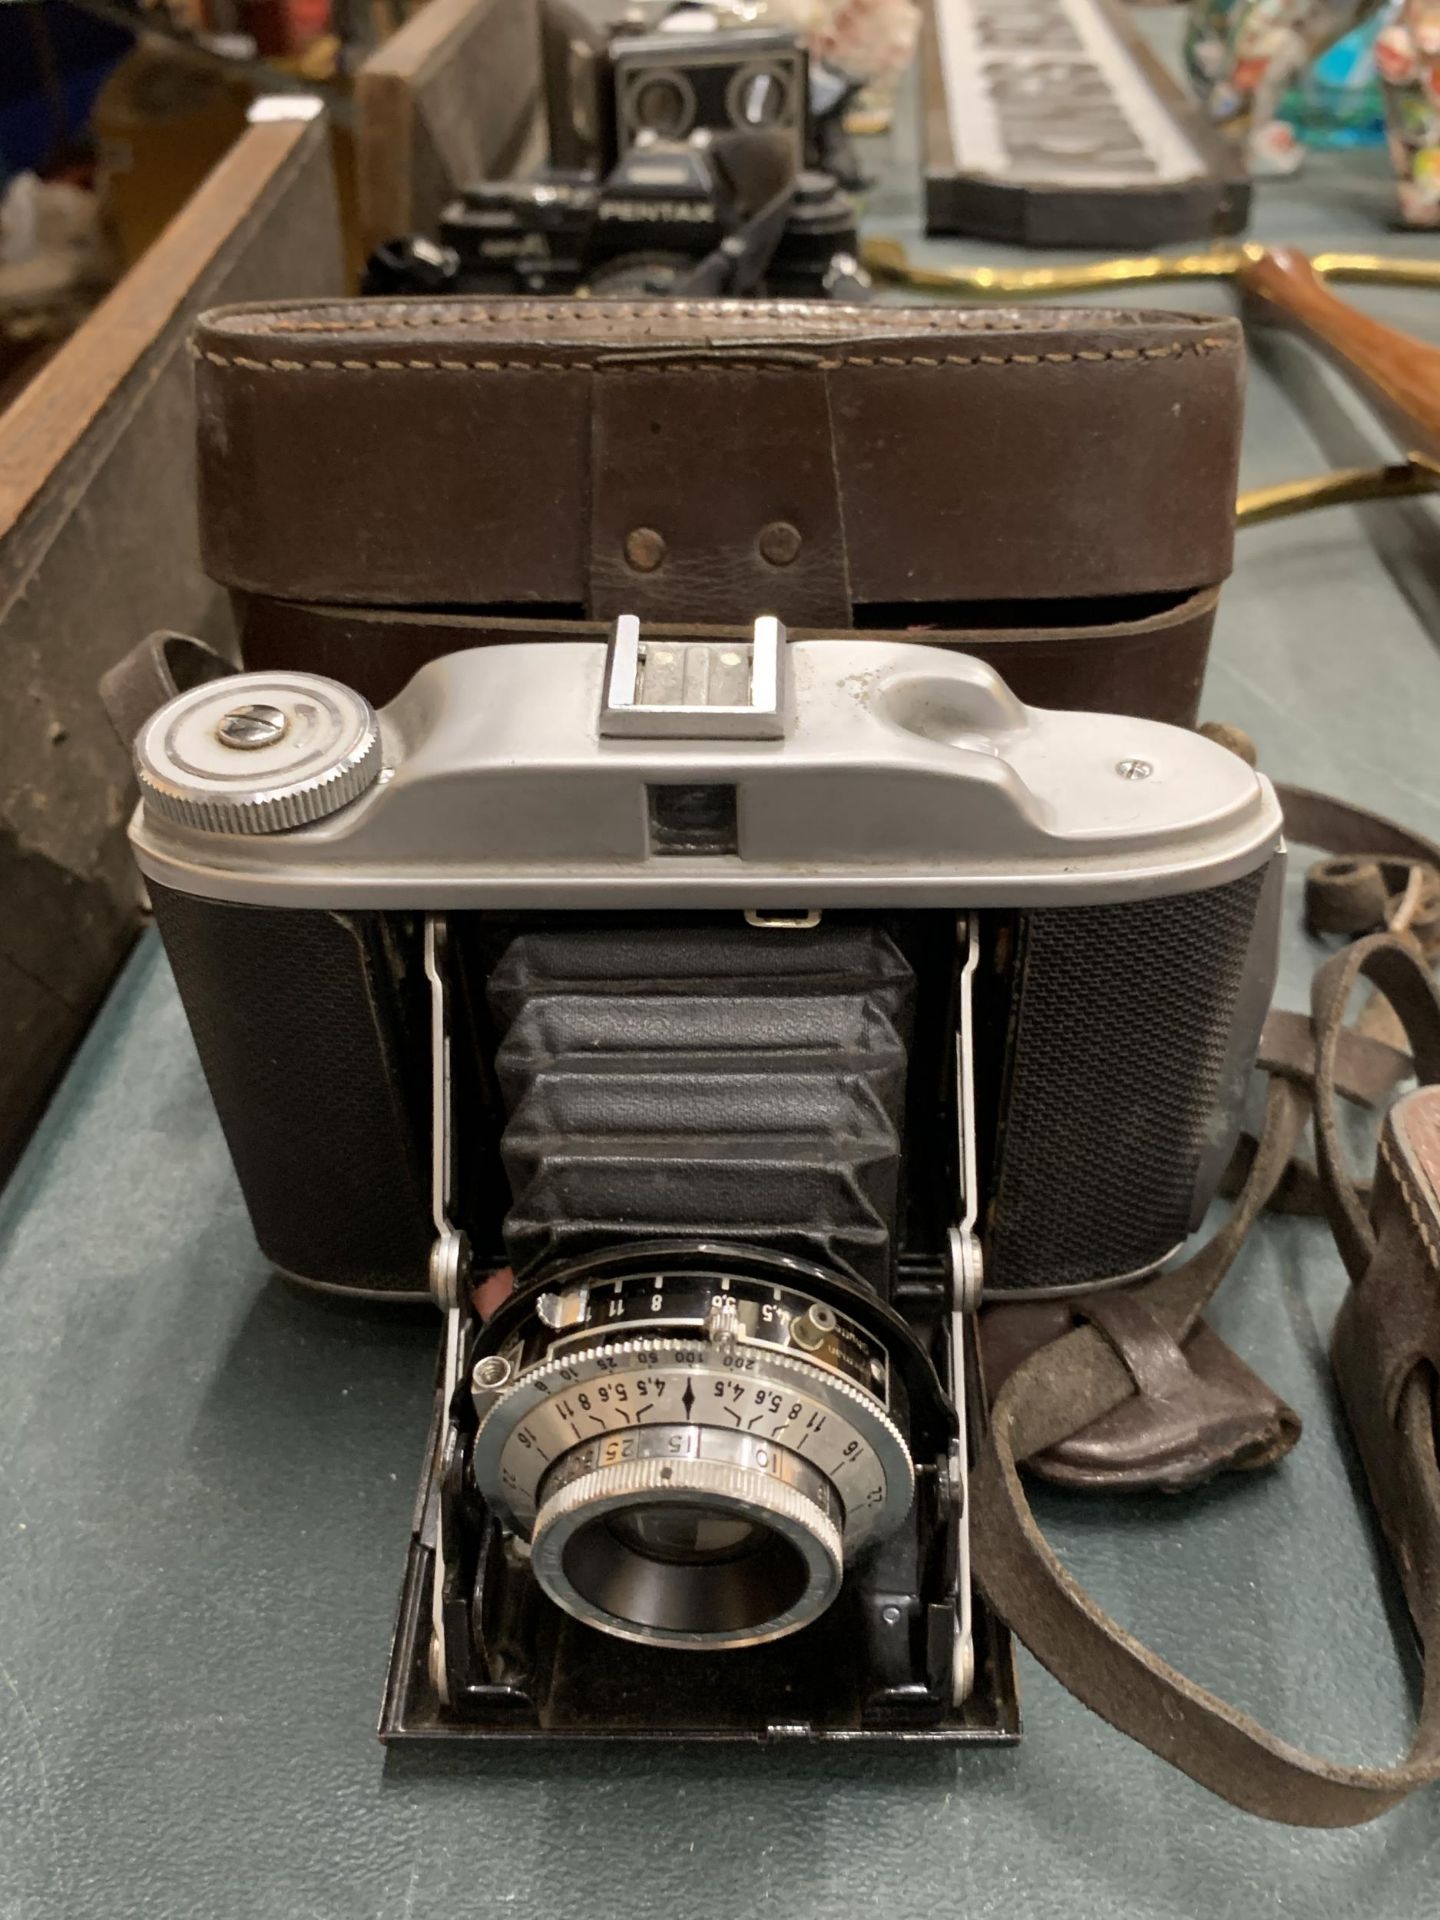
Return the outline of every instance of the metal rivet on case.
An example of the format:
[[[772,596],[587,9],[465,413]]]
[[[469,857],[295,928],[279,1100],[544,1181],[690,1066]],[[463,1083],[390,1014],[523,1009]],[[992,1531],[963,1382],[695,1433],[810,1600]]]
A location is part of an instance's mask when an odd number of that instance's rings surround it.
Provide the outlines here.
[[[659,568],[666,556],[666,544],[662,535],[653,528],[641,527],[628,532],[624,542],[624,550],[627,562],[632,570],[643,573],[653,572]]]
[[[1116,770],[1119,776],[1127,780],[1141,780],[1149,778],[1154,770],[1153,764],[1145,760],[1136,758],[1128,758],[1117,763]]]
[[[768,563],[778,567],[789,566],[797,556],[801,545],[801,536],[797,528],[788,522],[776,521],[763,528],[758,536],[758,548],[761,555]]]

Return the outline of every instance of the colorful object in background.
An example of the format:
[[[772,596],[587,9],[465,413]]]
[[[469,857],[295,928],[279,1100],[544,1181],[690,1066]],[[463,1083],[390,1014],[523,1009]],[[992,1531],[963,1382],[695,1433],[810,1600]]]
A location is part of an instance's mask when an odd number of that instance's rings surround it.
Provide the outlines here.
[[[1381,145],[1385,138],[1385,108],[1376,69],[1375,47],[1382,20],[1374,14],[1319,54],[1282,101],[1280,113],[1295,129],[1306,148],[1331,150]]]
[[[894,83],[910,64],[917,44],[920,18],[916,0],[768,0],[762,10],[765,20],[788,26],[805,37],[813,55],[857,81],[868,85]]]
[[[1396,176],[1402,218],[1409,227],[1440,227],[1440,0],[1392,0],[1376,41],[1375,56],[1384,91],[1389,149]]]
[[[1440,227],[1440,0],[1191,0],[1185,59],[1193,83],[1213,121],[1242,140],[1250,172],[1258,176],[1292,174],[1304,158],[1301,132],[1313,144],[1351,144],[1369,116],[1363,48],[1370,44],[1383,99],[1385,125],[1403,223],[1413,227]],[[1311,122],[1310,100],[1321,107],[1319,138]]]
[[[1184,55],[1190,77],[1212,120],[1242,140],[1248,167],[1256,177],[1289,175],[1302,164],[1304,151],[1296,126],[1284,115],[1289,98],[1318,58],[1376,10],[1377,0],[1192,0]]]
[[[803,37],[813,58],[862,86],[849,107],[844,120],[847,132],[858,134],[882,133],[891,124],[896,86],[915,56],[921,18],[917,0],[764,0],[758,11],[766,22],[787,26]]]

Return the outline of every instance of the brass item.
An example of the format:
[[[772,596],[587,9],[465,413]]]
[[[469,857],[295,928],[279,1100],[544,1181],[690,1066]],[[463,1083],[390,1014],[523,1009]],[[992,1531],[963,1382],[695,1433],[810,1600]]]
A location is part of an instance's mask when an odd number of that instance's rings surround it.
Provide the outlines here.
[[[1409,337],[1381,328],[1326,296],[1316,282],[1330,280],[1440,289],[1440,260],[1330,251],[1309,257],[1248,243],[1184,254],[1121,257],[1050,266],[992,267],[929,267],[912,263],[903,245],[893,238],[875,237],[862,248],[864,264],[877,280],[926,292],[980,300],[1048,298],[1126,287],[1204,281],[1235,281],[1273,317],[1288,319],[1332,351],[1391,418],[1404,439],[1436,440],[1429,407],[1416,400],[1433,392],[1434,353]],[[1413,447],[1402,462],[1377,468],[1345,469],[1242,493],[1236,503],[1236,526],[1242,528],[1330,506],[1414,497],[1440,491],[1440,443],[1435,456]]]
[[[1440,491],[1440,469],[1417,454],[1404,461],[1383,467],[1343,469],[1243,492],[1236,501],[1236,527],[1244,528],[1326,507],[1415,497]]]
[[[862,245],[862,263],[878,281],[954,297],[993,300],[1055,297],[1137,285],[1229,280],[1261,259],[1267,250],[1254,244],[1224,246],[1187,254],[1122,257],[1046,266],[994,267],[933,267],[912,263],[901,241],[879,235]],[[1424,288],[1440,288],[1440,257],[1425,259],[1338,251],[1318,253],[1310,258],[1315,271],[1324,279]]]

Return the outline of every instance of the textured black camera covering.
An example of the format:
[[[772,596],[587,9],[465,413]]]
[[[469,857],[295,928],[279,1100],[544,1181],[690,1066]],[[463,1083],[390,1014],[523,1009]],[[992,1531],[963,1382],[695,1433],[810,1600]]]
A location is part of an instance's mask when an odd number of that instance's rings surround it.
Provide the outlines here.
[[[422,1150],[424,1081],[429,1066],[422,1005],[405,983],[419,968],[418,949],[407,954],[400,916],[232,905],[151,885],[155,913],[261,1248],[275,1266],[304,1279],[350,1291],[424,1294],[432,1228]]]
[[[513,1201],[503,1232],[517,1272],[631,1238],[716,1236],[803,1255],[888,1291],[897,1245],[906,1107],[934,1070],[935,1031],[912,1064],[918,974],[883,926],[841,918],[803,932],[690,920],[600,918],[515,933],[490,969],[486,996],[500,1043],[493,1063],[507,1116],[500,1154]],[[1265,869],[1216,890],[1106,906],[1046,909],[1014,917],[1014,968],[976,1001],[988,1286],[994,1293],[1084,1287],[1155,1264],[1188,1232],[1198,1169],[1211,1139]],[[428,1005],[414,926],[404,915],[232,906],[155,887],[155,910],[262,1249],[283,1270],[339,1289],[423,1294],[431,1232],[427,1171]],[[944,1177],[943,1111],[925,1097],[910,1154]],[[461,1186],[493,1193],[494,1177],[474,1161]]]
[[[893,941],[879,928],[839,924],[800,933],[735,926],[596,928],[521,934],[494,969],[488,994],[492,1013],[505,1034],[495,1063],[510,1113],[501,1151],[513,1196],[504,1236],[517,1272],[624,1241],[695,1236],[751,1243],[804,1256],[888,1290],[893,1259],[914,975]]]
[[[1267,867],[1217,889],[1111,905],[1039,910],[1021,917],[1007,1086],[1002,1091],[998,1153],[988,1213],[987,1291],[1083,1286],[1130,1273],[1162,1259],[1188,1232],[1198,1169],[1210,1139],[1260,896]]]

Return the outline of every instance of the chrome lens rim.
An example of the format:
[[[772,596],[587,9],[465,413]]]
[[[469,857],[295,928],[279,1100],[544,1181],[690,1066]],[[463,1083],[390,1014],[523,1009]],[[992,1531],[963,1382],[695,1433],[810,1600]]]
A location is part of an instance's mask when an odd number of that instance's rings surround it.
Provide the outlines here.
[[[817,1619],[834,1601],[843,1579],[843,1507],[826,1476],[787,1449],[740,1435],[698,1426],[653,1427],[635,1435],[614,1436],[575,1449],[553,1467],[542,1488],[532,1545],[532,1567],[542,1587],[563,1610],[613,1636],[644,1644],[700,1649],[738,1648],[780,1639]],[[690,1560],[644,1553],[613,1522],[669,1507],[745,1524],[754,1534],[746,1549],[726,1557]]]

